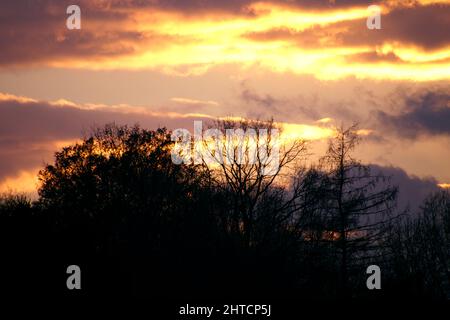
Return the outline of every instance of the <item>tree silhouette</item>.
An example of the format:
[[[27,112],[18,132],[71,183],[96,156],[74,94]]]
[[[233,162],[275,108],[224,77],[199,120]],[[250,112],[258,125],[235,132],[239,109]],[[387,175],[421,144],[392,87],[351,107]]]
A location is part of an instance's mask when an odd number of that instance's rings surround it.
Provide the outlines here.
[[[236,235],[240,235],[245,246],[250,247],[266,236],[268,226],[271,232],[289,218],[286,214],[293,214],[288,209],[298,196],[297,189],[289,197],[284,193],[285,189],[279,184],[290,182],[281,180],[288,174],[287,170],[295,168],[301,158],[305,155],[306,147],[305,141],[298,139],[288,142],[280,141],[281,128],[275,124],[273,120],[264,121],[256,120],[240,120],[227,119],[215,121],[211,126],[221,132],[231,132],[233,135],[232,139],[223,137],[223,144],[208,140],[204,140],[202,162],[209,168],[215,186],[223,192],[227,198],[228,205],[223,208],[221,217],[224,228]]]
[[[152,130],[111,124],[95,129],[88,136],[56,153],[54,162],[45,166],[40,172],[39,198],[33,203],[24,196],[11,194],[0,196],[0,249],[5,258],[0,267],[5,279],[2,285],[10,295],[39,294],[44,287],[51,295],[124,296],[176,299],[201,298],[259,298],[319,299],[391,297],[416,297],[447,298],[449,294],[450,198],[448,191],[434,194],[427,199],[418,215],[399,218],[395,211],[397,188],[390,185],[388,177],[372,172],[369,167],[352,158],[352,152],[359,141],[356,127],[337,129],[325,156],[317,163],[307,167],[300,162],[306,157],[305,141],[293,140],[278,148],[270,130],[277,127],[274,121],[226,120],[215,122],[216,130],[244,133],[223,148],[211,147],[211,140],[203,143],[202,163],[174,164],[171,153],[175,144],[171,132],[165,129]],[[367,265],[380,264],[383,271],[383,291],[377,295],[369,294],[365,286]],[[66,267],[73,264],[80,265],[83,275],[83,290],[74,293],[65,288]],[[271,161],[279,161],[275,170],[265,171]],[[245,136],[248,128],[257,129],[254,137]],[[227,158],[224,162],[206,161],[210,159]],[[250,156],[255,148],[264,152]],[[259,134],[258,129],[266,129],[269,134]],[[269,157],[275,151],[279,157]]]
[[[450,193],[444,190],[439,192],[432,194],[425,200],[417,217],[408,216],[392,226],[383,250],[389,255],[386,264],[386,269],[390,271],[389,276],[397,291],[404,291],[406,287],[412,295],[447,299],[450,295],[450,209]]]
[[[376,252],[396,203],[397,188],[389,185],[384,186],[379,184],[388,182],[388,178],[378,174],[373,174],[368,166],[364,166],[358,161],[352,158],[351,154],[359,140],[357,133],[357,125],[346,129],[342,128],[338,129],[335,137],[330,141],[327,153],[321,160],[320,168],[324,173],[325,183],[320,184],[325,187],[320,200],[321,204],[324,208],[325,218],[326,241],[331,242],[336,249],[339,263],[340,293],[344,299],[351,295],[349,288],[351,277],[356,265],[371,258]]]
[[[131,128],[124,126],[109,125],[96,131],[81,142],[65,148],[56,154],[54,164],[48,165],[38,174],[41,182],[38,206],[52,216],[55,229],[65,245],[66,258],[73,257],[86,262],[96,257],[118,260],[127,259],[135,268],[151,267],[157,273],[169,265],[172,270],[177,263],[176,250],[181,250],[183,246],[204,247],[211,240],[207,237],[214,229],[205,225],[213,222],[213,217],[208,215],[206,209],[206,193],[208,189],[209,173],[200,166],[176,165],[172,163],[170,152],[171,144],[170,134],[165,128],[154,131],[143,130],[136,126]],[[142,287],[138,279],[134,279],[134,285]],[[170,284],[164,286],[161,282],[160,289],[170,288]]]

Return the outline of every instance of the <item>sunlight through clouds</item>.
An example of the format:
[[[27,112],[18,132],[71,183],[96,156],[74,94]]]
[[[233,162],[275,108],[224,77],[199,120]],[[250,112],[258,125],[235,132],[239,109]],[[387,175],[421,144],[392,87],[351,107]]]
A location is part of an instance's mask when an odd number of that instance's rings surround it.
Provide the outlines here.
[[[216,11],[187,14],[182,12],[150,8],[145,10],[117,9],[118,13],[127,15],[127,19],[106,25],[100,29],[94,20],[91,25],[86,22],[86,31],[98,36],[117,37],[117,41],[107,45],[107,50],[118,51],[114,56],[95,54],[95,59],[79,59],[75,57],[51,60],[47,63],[54,67],[66,67],[98,70],[107,69],[128,69],[132,70],[151,69],[175,75],[197,75],[207,72],[210,68],[218,65],[237,64],[244,68],[255,65],[277,72],[290,72],[313,75],[319,79],[332,80],[350,76],[377,79],[409,79],[413,74],[417,81],[439,80],[448,78],[450,71],[450,47],[446,46],[424,50],[419,45],[405,41],[392,39],[390,33],[397,34],[395,28],[409,28],[395,17],[388,17],[401,9],[420,11],[424,7],[417,4],[413,6],[408,2],[382,4],[382,18],[390,23],[380,30],[366,30],[367,7],[361,5],[344,9],[338,7],[320,11],[268,2],[255,2],[242,9],[252,14],[242,15]],[[376,61],[360,59],[366,55],[378,56]],[[442,5],[442,2],[426,2],[430,5]],[[350,43],[361,37],[363,43]],[[391,61],[386,57],[394,57],[399,61]]]

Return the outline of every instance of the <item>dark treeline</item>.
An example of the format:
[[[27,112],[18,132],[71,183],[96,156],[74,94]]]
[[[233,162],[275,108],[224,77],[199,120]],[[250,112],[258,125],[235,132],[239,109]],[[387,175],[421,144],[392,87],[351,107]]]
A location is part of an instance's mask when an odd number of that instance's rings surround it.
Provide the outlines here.
[[[170,132],[165,129],[152,131],[134,127],[106,125],[74,145],[66,147],[56,153],[54,162],[40,171],[39,198],[34,202],[21,195],[5,195],[0,200],[0,247],[2,254],[2,288],[10,295],[79,295],[95,297],[122,296],[171,298],[232,298],[347,299],[421,298],[446,299],[450,291],[450,195],[445,192],[430,195],[418,213],[411,215],[396,208],[397,188],[385,177],[352,158],[352,151],[358,142],[356,127],[338,130],[323,158],[313,166],[300,165],[308,155],[305,141],[297,140],[280,150],[279,168],[273,176],[262,173],[266,163],[258,157],[256,162],[238,162],[236,152],[229,163],[213,167],[207,164],[174,164],[171,153],[173,145]],[[66,287],[66,268],[74,263],[82,269],[82,291],[69,291]],[[275,127],[272,121],[225,121],[216,122],[219,129],[260,127],[269,129]],[[382,290],[368,290],[366,269],[371,263],[381,267]],[[270,143],[264,145],[270,154]]]

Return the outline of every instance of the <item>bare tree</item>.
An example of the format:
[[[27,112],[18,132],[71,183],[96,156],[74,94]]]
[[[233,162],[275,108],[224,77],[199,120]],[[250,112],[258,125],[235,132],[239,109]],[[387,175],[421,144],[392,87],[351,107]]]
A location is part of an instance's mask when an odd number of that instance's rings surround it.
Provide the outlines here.
[[[349,288],[350,272],[357,262],[363,262],[372,257],[383,235],[384,228],[390,220],[392,211],[396,203],[397,188],[389,185],[389,178],[379,174],[373,174],[368,166],[363,165],[352,157],[352,152],[359,141],[356,124],[346,129],[342,127],[336,130],[336,136],[330,140],[327,154],[320,160],[320,168],[325,174],[326,183],[321,183],[325,188],[321,202],[326,216],[325,220],[328,237],[323,240],[332,242],[335,246],[338,257],[340,273],[340,288],[343,298],[350,295]],[[385,187],[379,183],[386,183]]]
[[[298,166],[306,151],[306,142],[300,139],[284,140],[281,134],[281,128],[273,121],[224,119],[215,121],[209,128],[216,131],[217,135],[204,139],[202,147],[202,160],[211,170],[215,182],[229,197],[230,203],[222,217],[225,221],[225,225],[229,232],[242,235],[246,246],[250,246],[255,241],[254,237],[256,230],[255,224],[271,223],[273,229],[278,224],[288,219],[281,214],[294,204],[294,199],[298,197],[298,190],[294,190],[287,199],[284,190],[288,184],[289,176]],[[287,210],[292,214],[294,210]],[[224,137],[219,134],[226,133]]]
[[[388,261],[390,266],[392,279],[402,279],[412,287],[412,295],[424,295],[446,299],[450,296],[450,193],[444,190],[430,195],[425,200],[417,216],[409,216],[393,226],[386,243],[385,251],[389,253]]]

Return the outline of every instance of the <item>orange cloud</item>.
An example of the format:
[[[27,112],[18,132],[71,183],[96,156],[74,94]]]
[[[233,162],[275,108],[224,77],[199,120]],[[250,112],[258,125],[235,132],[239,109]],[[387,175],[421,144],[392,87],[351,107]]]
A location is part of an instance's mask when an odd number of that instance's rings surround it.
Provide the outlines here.
[[[173,97],[175,98],[171,98],[171,101],[181,104],[187,105],[202,106],[206,105],[213,106],[218,106],[219,104],[218,102],[214,101],[209,101],[211,100],[206,101],[194,99],[187,98]]]
[[[37,197],[37,193],[38,179],[37,174],[39,170],[37,167],[36,169],[28,171],[23,170],[14,176],[7,178],[0,182],[0,193],[7,193],[11,192],[15,193],[17,192],[21,193],[25,193],[33,197]]]
[[[98,69],[154,69],[167,73],[179,75],[194,75],[203,73],[213,66],[233,63],[244,68],[255,65],[274,71],[313,75],[321,79],[337,79],[349,76],[377,79],[414,79],[420,81],[448,79],[450,72],[450,42],[446,33],[450,25],[445,16],[450,11],[450,1],[393,1],[382,2],[382,30],[367,30],[366,23],[368,12],[366,5],[356,4],[344,7],[339,5],[308,9],[301,1],[297,4],[291,3],[242,1],[239,14],[230,10],[214,10],[214,3],[219,7],[226,5],[219,1],[213,2],[211,10],[187,11],[188,5],[171,8],[150,4],[146,7],[135,7],[127,1],[113,6],[86,4],[84,28],[75,32],[66,30],[56,23],[56,18],[52,15],[47,29],[18,29],[28,37],[26,42],[5,37],[9,44],[0,59],[0,63],[44,63],[53,67]],[[49,38],[48,46],[31,45],[35,41],[42,41]],[[440,19],[428,19],[434,15],[439,15]]]

